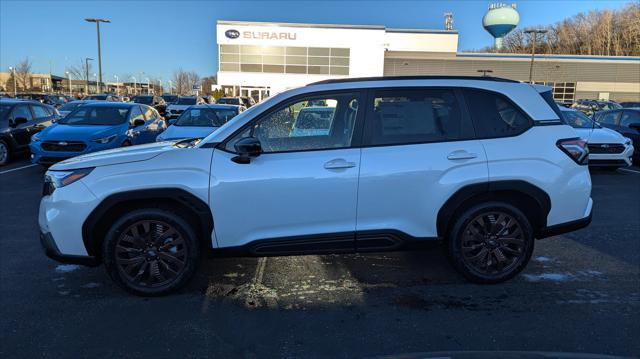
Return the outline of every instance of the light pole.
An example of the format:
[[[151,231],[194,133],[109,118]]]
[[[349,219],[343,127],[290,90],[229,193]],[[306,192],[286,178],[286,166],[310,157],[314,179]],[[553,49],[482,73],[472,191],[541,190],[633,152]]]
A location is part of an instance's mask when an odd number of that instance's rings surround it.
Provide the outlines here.
[[[114,75],[114,77],[116,80],[116,95],[119,96],[119,83],[118,76],[116,75]]]
[[[15,69],[14,67],[9,67],[10,71],[11,71],[13,76],[14,90],[14,99],[17,95],[17,82],[16,78]]]
[[[138,94],[137,93],[137,87],[136,78],[133,76],[130,77],[133,79],[134,83],[134,95]]]
[[[96,23],[97,35],[98,54],[99,76],[99,81],[97,89],[98,89],[97,92],[99,92],[100,86],[101,81],[102,83],[102,77],[101,56],[100,34],[100,23],[102,22],[106,23],[110,23],[110,20],[104,19],[88,18],[84,20],[88,22],[92,22]]]
[[[67,74],[69,89],[69,96],[72,96],[71,84],[70,73],[69,71],[65,71],[66,76]]]
[[[85,66],[86,84],[86,94],[89,95],[89,66],[88,62],[94,60],[91,58],[85,58]]]
[[[150,80],[147,76],[146,81],[147,79],[147,94],[150,94]]]
[[[168,80],[169,84],[170,94],[173,94],[172,80]]]
[[[533,37],[532,40],[532,53],[530,66],[529,81],[531,83],[533,83],[533,67],[535,55],[535,51],[537,36],[537,34],[544,34],[548,32],[548,30],[544,29],[526,29],[523,31]]]

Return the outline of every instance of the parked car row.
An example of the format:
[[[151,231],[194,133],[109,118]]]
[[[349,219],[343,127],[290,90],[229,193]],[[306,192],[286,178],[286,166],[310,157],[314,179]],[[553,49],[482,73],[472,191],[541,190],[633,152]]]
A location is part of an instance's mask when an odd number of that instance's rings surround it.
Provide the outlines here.
[[[194,106],[193,110],[188,106],[183,119],[181,115],[175,119],[167,120],[152,106],[135,102],[117,102],[106,100],[82,100],[69,102],[57,110],[53,107],[38,102],[13,99],[1,99],[0,104],[0,165],[7,164],[13,155],[30,151],[32,162],[47,166],[65,159],[98,151],[165,140],[176,140],[182,138],[205,137],[217,128],[244,110],[243,106],[202,104]],[[161,136],[167,128],[171,129],[165,136]]]

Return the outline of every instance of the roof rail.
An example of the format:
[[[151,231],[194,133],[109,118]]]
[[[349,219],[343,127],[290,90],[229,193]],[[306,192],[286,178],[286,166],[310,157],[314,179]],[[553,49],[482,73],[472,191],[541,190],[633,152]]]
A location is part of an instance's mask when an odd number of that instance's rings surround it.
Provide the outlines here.
[[[485,76],[443,76],[437,75],[435,76],[423,75],[417,76],[391,76],[369,77],[331,79],[310,83],[308,85],[343,83],[370,81],[406,80],[472,80],[493,81],[500,82],[519,83],[519,81],[504,78]]]

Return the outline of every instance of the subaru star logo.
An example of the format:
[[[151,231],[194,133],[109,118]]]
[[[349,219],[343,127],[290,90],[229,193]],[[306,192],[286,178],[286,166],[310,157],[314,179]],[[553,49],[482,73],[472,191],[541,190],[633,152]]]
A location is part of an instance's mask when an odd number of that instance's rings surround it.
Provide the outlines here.
[[[608,148],[611,147],[607,144],[602,144],[601,147],[604,148]]]
[[[240,36],[240,32],[237,30],[230,29],[232,30],[227,30],[225,33],[225,35],[227,38],[234,39],[238,38]]]
[[[57,143],[59,144],[57,145],[64,146],[68,145],[68,143],[63,141],[62,141]]]

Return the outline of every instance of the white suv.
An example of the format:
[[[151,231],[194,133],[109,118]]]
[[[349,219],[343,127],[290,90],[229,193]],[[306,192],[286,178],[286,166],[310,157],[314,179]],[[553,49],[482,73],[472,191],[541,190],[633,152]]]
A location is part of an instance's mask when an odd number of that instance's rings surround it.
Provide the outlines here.
[[[444,239],[455,268],[472,282],[495,283],[510,279],[523,269],[532,255],[534,240],[584,227],[591,222],[591,180],[587,167],[588,150],[573,128],[562,123],[549,88],[495,78],[424,77],[350,79],[325,81],[281,93],[243,112],[204,139],[151,144],[89,154],[58,163],[47,172],[39,214],[42,244],[49,256],[60,261],[90,265],[104,264],[111,277],[125,289],[140,295],[161,295],[181,287],[192,276],[201,253],[211,250],[260,256],[294,254],[378,251],[404,249],[429,240]],[[304,123],[305,131],[293,128],[299,114],[311,106],[330,106],[329,131],[326,116]]]

